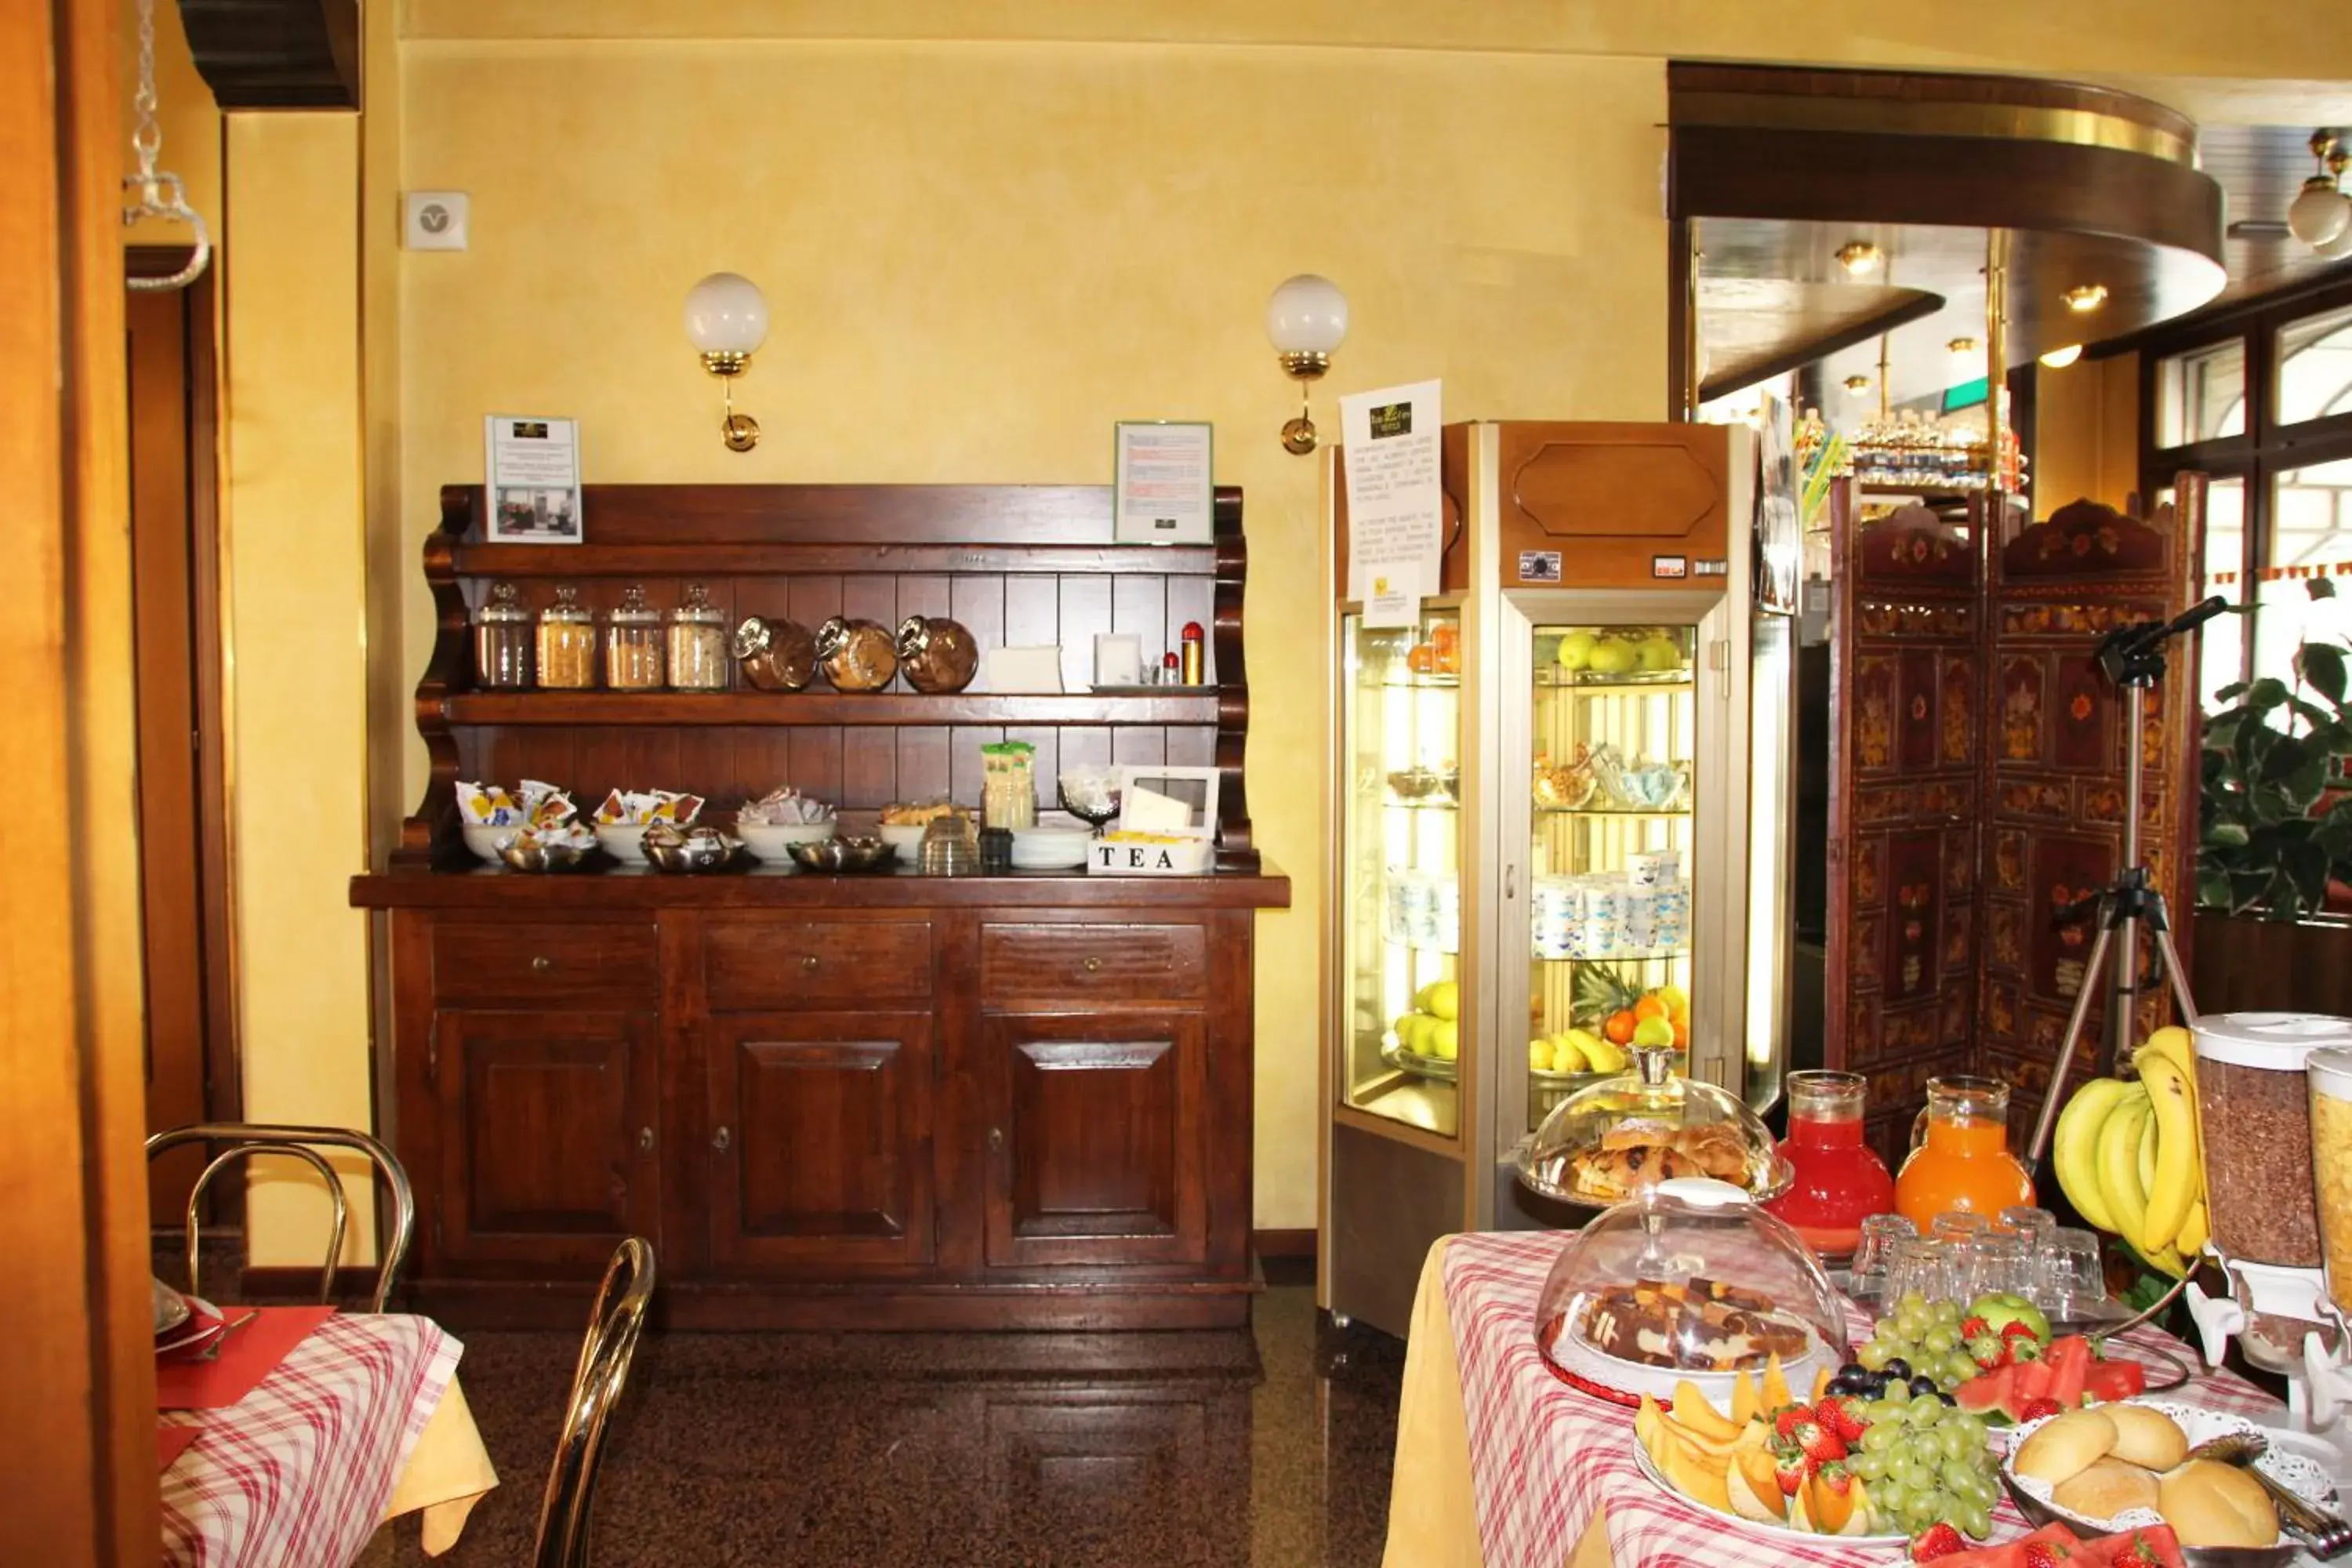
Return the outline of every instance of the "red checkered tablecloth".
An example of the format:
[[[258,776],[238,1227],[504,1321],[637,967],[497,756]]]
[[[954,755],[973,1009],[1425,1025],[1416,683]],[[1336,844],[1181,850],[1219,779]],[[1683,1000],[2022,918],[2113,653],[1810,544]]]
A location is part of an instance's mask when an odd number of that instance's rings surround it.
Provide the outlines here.
[[[1479,1532],[1486,1568],[1559,1568],[1603,1506],[1612,1560],[1646,1568],[1752,1568],[1760,1561],[1834,1568],[1877,1568],[1891,1560],[1889,1552],[1778,1536],[1769,1542],[1657,1488],[1642,1473],[1633,1457],[1632,1412],[1569,1388],[1553,1375],[1538,1353],[1533,1323],[1543,1281],[1571,1233],[1465,1234],[1444,1244],[1444,1286],[1459,1364]],[[2275,1407],[2275,1402],[2232,1373],[2203,1372],[2194,1352],[2154,1330],[2143,1329],[2109,1342],[2108,1354],[2166,1345],[2198,1374],[2175,1397],[2188,1403],[2251,1415]],[[2024,1533],[2024,1522],[2005,1498],[1995,1516],[1995,1541]],[[1871,1318],[1850,1306],[1850,1325],[1857,1342],[1870,1332]]]
[[[396,1479],[454,1373],[462,1348],[427,1320],[408,1315],[345,1315],[324,1321],[237,1405],[225,1409],[164,1413],[163,1422],[198,1426],[201,1435],[162,1475],[163,1563],[216,1568],[345,1568],[382,1521]]]

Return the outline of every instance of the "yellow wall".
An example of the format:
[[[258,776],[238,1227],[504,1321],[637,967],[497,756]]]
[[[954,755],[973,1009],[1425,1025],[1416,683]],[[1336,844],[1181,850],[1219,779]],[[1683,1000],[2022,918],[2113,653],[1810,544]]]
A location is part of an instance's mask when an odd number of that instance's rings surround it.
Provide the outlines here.
[[[229,229],[226,300],[227,398],[226,526],[233,649],[230,747],[245,1109],[249,1119],[363,1128],[371,1125],[367,921],[347,905],[346,876],[364,858],[366,743],[357,221],[358,117],[346,113],[273,112],[227,116]],[[291,1177],[255,1181],[249,1211],[252,1261],[264,1265],[314,1264],[326,1221],[318,1184]],[[364,1249],[370,1209],[360,1205],[354,1233]]]
[[[2035,402],[2036,444],[2032,488],[2037,514],[2045,517],[2074,500],[2091,499],[2121,508],[2137,487],[2137,355],[2126,353],[2103,359],[2083,359],[2063,370],[2038,367]]]
[[[436,486],[480,476],[482,415],[494,408],[577,416],[590,481],[1106,481],[1112,420],[1152,415],[1216,421],[1220,479],[1244,487],[1250,542],[1251,804],[1265,850],[1294,877],[1294,910],[1259,921],[1257,1220],[1285,1228],[1314,1224],[1323,650],[1315,463],[1283,453],[1276,431],[1295,405],[1262,332],[1266,293],[1293,271],[1323,270],[1349,291],[1356,323],[1328,389],[1444,375],[1448,416],[1654,418],[1664,411],[1664,259],[1657,207],[1664,79],[1654,62],[1311,51],[688,43],[643,46],[417,47],[404,60],[404,178],[473,196],[471,251],[403,256],[402,514],[412,546],[432,524]],[[739,392],[767,434],[754,454],[730,454],[716,437],[718,397],[678,324],[685,290],[721,267],[757,279],[772,301],[772,337]],[[409,568],[407,669],[420,668],[432,632],[430,604]],[[424,758],[411,738],[407,798],[422,788]]]

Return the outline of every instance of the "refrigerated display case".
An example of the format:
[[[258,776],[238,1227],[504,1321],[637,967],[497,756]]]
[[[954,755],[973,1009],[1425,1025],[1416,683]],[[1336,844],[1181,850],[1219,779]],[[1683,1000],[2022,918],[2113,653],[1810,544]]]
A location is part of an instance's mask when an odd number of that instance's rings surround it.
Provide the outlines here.
[[[1576,1222],[1514,1180],[1511,1152],[1557,1103],[1631,1064],[1636,1044],[1676,1047],[1679,1068],[1765,1110],[1777,1091],[1785,1037],[1789,674],[1787,626],[1749,605],[1754,448],[1745,427],[1482,423],[1448,428],[1443,448],[1448,512],[1444,588],[1411,628],[1372,629],[1338,594],[1345,580],[1344,450],[1327,471],[1335,623],[1334,830],[1328,883],[1339,896],[1330,956],[1321,1295],[1331,1311],[1401,1333],[1427,1247],[1448,1231]]]

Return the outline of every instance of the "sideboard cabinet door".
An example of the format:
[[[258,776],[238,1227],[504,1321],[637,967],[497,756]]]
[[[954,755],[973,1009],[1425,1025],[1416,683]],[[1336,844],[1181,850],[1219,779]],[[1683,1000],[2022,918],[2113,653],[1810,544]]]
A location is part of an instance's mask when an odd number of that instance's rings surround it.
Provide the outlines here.
[[[636,1014],[445,1009],[436,1015],[433,1075],[439,1102],[440,1171],[432,1255],[442,1259],[530,1266],[562,1278],[597,1276],[622,1236],[657,1237],[657,1026],[653,1017]]]
[[[787,1015],[718,1014],[706,1027],[709,1248],[713,1267],[723,1273],[774,1272],[795,1279],[914,1268],[933,1258],[932,1134],[933,1020],[929,1013],[799,1013]]]
[[[982,1033],[989,1085],[985,1259],[992,1267],[1192,1263],[1205,1258],[1207,1173],[1204,1145],[1205,1030],[1202,1015],[1183,1009],[1119,1012],[986,1015]]]

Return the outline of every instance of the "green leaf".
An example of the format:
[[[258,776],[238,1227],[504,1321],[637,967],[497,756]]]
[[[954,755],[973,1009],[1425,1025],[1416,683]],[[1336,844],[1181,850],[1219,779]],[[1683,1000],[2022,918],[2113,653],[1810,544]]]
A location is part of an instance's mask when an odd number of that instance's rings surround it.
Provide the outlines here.
[[[2330,577],[2315,577],[2305,580],[2305,585],[2310,598],[2314,600],[2331,599],[2336,596],[2336,585]]]
[[[2266,713],[2284,704],[2289,700],[2290,694],[2286,684],[2275,678],[2264,677],[2253,682],[2248,692],[2247,706],[2256,713]]]
[[[2227,909],[2231,901],[2231,881],[2226,873],[2200,870],[2197,886],[2197,901],[2201,907]]]
[[[2214,694],[2214,700],[2224,703],[2234,702],[2249,689],[2249,683],[2241,681],[2229,684],[2219,689]]]
[[[2289,846],[2281,858],[2285,875],[2290,879],[2305,907],[2317,909],[2324,904],[2329,868],[2328,858],[2324,849],[2316,843],[2306,841]]]
[[[2224,822],[2216,824],[2205,833],[2205,839],[2211,844],[2235,847],[2247,845],[2250,837],[2247,828],[2240,823]]]
[[[2342,650],[2325,643],[2305,643],[2298,653],[2294,663],[2305,679],[2332,702],[2341,704],[2347,689],[2347,665]],[[2315,588],[2328,580],[2314,579],[2311,584]],[[2332,582],[2328,584],[2331,597],[2333,590]]]

